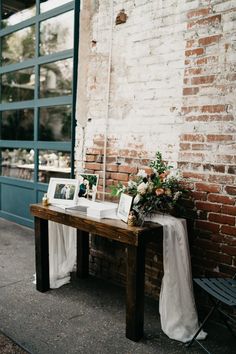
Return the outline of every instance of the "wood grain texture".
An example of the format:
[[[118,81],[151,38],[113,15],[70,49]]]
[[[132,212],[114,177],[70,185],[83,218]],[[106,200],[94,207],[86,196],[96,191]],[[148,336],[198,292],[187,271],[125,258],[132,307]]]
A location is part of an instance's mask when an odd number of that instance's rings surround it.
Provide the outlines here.
[[[114,240],[127,244],[138,246],[140,238],[143,239],[147,242],[154,241],[157,237],[162,236],[162,226],[156,223],[147,223],[142,227],[129,226],[125,223],[119,220],[109,219],[98,219],[89,217],[83,213],[75,211],[64,211],[64,210],[54,206],[42,206],[42,204],[34,204],[30,206],[30,213],[36,217],[49,220],[66,225],[91,233]]]

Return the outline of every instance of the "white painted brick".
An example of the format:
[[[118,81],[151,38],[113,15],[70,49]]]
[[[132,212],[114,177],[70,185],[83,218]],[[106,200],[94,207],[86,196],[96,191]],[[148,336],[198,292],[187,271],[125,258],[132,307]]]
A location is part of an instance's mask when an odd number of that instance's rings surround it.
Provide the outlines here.
[[[209,6],[209,0],[187,0],[183,1],[173,0],[149,0],[122,1],[114,0],[114,20],[123,7],[128,16],[127,23],[116,26],[113,21],[112,66],[110,90],[108,126],[108,136],[116,139],[116,148],[125,149],[138,141],[151,156],[156,149],[162,151],[164,156],[177,160],[179,152],[179,139],[181,134],[195,132],[206,134],[228,133],[235,134],[235,121],[228,124],[217,122],[186,122],[184,116],[180,113],[183,106],[195,106],[227,104],[232,104],[234,115],[236,110],[235,103],[235,90],[221,93],[219,85],[225,86],[226,75],[234,70],[232,66],[236,63],[234,42],[236,21],[232,8],[234,1],[212,0],[211,5],[216,13],[222,13],[222,22],[213,26],[199,26],[187,32],[187,11]],[[97,41],[97,45],[91,48],[91,53],[88,59],[88,78],[87,83],[88,117],[92,119],[87,125],[85,131],[85,141],[81,142],[82,137],[81,132],[77,128],[77,149],[92,147],[94,135],[105,133],[107,73],[110,33],[110,0],[100,1],[98,11],[91,19],[91,38]],[[202,75],[218,75],[214,85],[203,85],[198,96],[183,96],[185,61],[186,40],[203,38],[215,34],[224,34],[218,45],[206,46],[206,55],[215,56],[216,60],[212,59],[207,66],[201,65],[205,69]],[[219,153],[231,153],[228,145],[213,144]],[[186,58],[191,61],[190,67],[196,67],[196,61],[202,57]],[[214,157],[211,150],[205,157],[204,161],[211,162]],[[76,156],[79,167],[82,159],[81,155],[76,150]],[[229,44],[229,49],[225,52],[225,44]],[[200,113],[196,112],[191,115],[196,115]]]

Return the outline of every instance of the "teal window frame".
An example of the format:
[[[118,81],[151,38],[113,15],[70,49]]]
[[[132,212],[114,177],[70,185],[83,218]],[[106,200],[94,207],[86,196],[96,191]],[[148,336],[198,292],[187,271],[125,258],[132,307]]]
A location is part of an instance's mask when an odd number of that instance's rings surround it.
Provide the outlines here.
[[[15,25],[8,26],[0,30],[0,38],[32,25],[35,25],[35,57],[24,61],[0,67],[0,75],[22,69],[33,67],[35,71],[35,84],[34,99],[32,100],[7,103],[0,103],[0,112],[25,108],[34,108],[34,140],[30,141],[0,140],[0,149],[5,148],[13,148],[34,149],[35,155],[34,165],[35,167],[33,181],[17,179],[10,177],[0,176],[0,182],[32,189],[35,191],[35,200],[32,202],[38,202],[38,191],[46,192],[48,185],[38,181],[38,175],[39,169],[38,162],[38,156],[39,150],[58,150],[64,152],[69,152],[71,155],[71,169],[70,178],[74,178],[74,162],[75,130],[76,123],[75,114],[77,79],[78,55],[79,31],[79,23],[80,1],[75,0],[40,14],[40,0],[36,0],[36,15]],[[47,55],[40,56],[39,48],[40,42],[40,22],[70,11],[74,10],[74,48]],[[39,98],[39,85],[40,65],[69,58],[73,58],[73,73],[72,94],[67,96],[44,98]],[[58,105],[72,105],[71,128],[71,141],[63,142],[38,141],[39,131],[39,109],[42,107],[59,106]],[[32,222],[28,222],[27,225],[32,226]],[[3,216],[1,210],[0,204],[0,216]],[[0,8],[0,19],[2,18]],[[0,95],[1,93],[1,85],[0,87]]]

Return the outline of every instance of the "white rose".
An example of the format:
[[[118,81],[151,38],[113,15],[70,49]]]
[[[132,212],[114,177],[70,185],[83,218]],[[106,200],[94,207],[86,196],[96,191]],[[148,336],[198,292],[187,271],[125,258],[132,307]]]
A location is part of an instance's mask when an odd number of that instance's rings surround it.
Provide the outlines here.
[[[142,182],[137,188],[138,193],[141,193],[139,194],[144,195],[146,192],[148,187],[148,183],[146,183]]]

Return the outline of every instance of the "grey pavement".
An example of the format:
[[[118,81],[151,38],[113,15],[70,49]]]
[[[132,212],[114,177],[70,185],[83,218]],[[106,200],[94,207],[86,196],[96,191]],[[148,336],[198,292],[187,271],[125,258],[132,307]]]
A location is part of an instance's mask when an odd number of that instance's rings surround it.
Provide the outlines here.
[[[139,342],[132,342],[125,337],[125,290],[108,282],[91,276],[87,279],[78,280],[73,277],[71,283],[45,293],[36,291],[33,281],[33,275],[35,271],[34,260],[34,239],[33,230],[2,219],[0,219],[0,330],[33,354],[70,354],[75,353],[82,354],[105,353],[118,354],[132,354],[173,353],[190,354],[203,353],[202,349],[195,344],[189,350],[184,344],[169,339],[161,330],[157,301],[147,298],[145,302],[145,337]],[[222,326],[211,323],[208,329],[209,336],[205,343],[210,351],[215,354],[231,354],[235,353],[236,344],[230,333]]]

